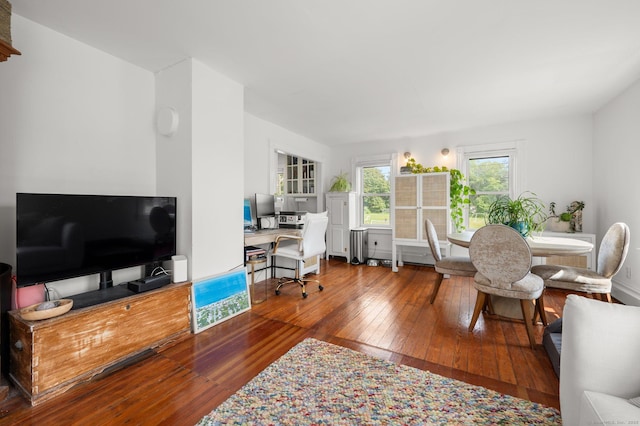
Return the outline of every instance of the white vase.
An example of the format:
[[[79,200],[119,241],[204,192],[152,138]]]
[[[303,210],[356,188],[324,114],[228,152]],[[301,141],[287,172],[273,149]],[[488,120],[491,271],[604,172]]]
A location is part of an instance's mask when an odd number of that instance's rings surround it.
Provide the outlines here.
[[[570,222],[566,221],[562,221],[559,217],[549,217],[547,221],[545,229],[546,231],[555,232],[570,232]]]

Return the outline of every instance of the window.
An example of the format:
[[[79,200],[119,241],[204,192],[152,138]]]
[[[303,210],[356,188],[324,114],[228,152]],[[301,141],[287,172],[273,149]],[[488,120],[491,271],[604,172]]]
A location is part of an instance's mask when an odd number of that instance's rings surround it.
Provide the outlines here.
[[[517,142],[507,144],[500,144],[478,147],[461,148],[458,152],[464,154],[457,157],[464,162],[459,167],[466,177],[469,187],[476,191],[475,195],[470,196],[470,204],[465,224],[468,229],[478,229],[486,224],[485,220],[489,207],[498,197],[506,195],[512,198],[517,195],[516,186],[516,172]]]
[[[391,188],[392,164],[390,155],[385,155],[356,160],[354,164],[354,170],[356,178],[356,187],[359,197],[359,221],[362,226],[373,227],[387,227],[391,226],[390,219]]]
[[[362,218],[362,225],[390,226],[390,202],[391,198],[390,177],[391,167],[388,165],[385,166],[367,167],[361,167],[362,175]]]

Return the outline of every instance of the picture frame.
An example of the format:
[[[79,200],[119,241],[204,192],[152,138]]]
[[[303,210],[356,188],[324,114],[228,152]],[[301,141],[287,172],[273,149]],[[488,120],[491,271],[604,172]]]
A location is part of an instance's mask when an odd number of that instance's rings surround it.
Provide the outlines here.
[[[193,333],[198,333],[248,310],[251,308],[249,289],[246,270],[242,268],[236,269],[197,280],[193,284],[191,289],[192,317]]]

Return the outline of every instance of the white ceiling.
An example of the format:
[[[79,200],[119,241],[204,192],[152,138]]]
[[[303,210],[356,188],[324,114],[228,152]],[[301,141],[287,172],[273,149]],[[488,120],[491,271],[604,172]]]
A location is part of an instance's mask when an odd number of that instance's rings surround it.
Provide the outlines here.
[[[640,0],[11,0],[13,12],[149,70],[155,72],[190,56],[245,85],[245,111],[328,145],[391,138],[417,136],[476,126],[542,117],[593,112],[640,77]],[[14,46],[20,50],[20,40],[14,37]]]

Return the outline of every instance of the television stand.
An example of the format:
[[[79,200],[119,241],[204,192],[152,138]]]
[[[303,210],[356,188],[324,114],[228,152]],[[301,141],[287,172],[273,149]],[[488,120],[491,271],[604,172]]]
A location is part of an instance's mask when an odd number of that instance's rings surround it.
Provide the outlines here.
[[[68,297],[69,299],[73,300],[73,305],[71,309],[74,310],[96,305],[116,300],[136,294],[133,291],[129,290],[127,284],[123,284],[78,294]]]
[[[36,321],[29,321],[22,318],[19,310],[8,311],[10,331],[10,379],[34,406],[60,395],[73,386],[93,378],[149,350],[158,352],[189,336],[191,331],[190,298],[191,282],[165,285],[155,290],[137,294],[71,311],[57,317]]]

